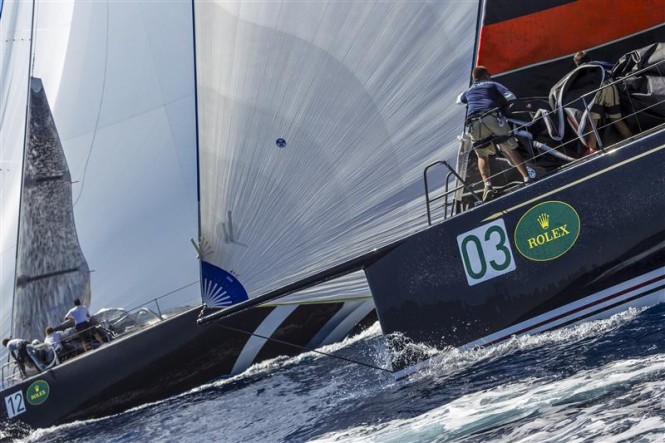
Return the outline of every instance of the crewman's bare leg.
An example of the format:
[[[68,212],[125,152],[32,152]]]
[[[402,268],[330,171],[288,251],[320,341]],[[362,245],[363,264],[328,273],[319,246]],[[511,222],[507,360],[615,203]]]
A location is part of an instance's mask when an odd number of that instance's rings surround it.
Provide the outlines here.
[[[490,169],[489,160],[487,156],[478,156],[478,165],[479,171],[484,183],[489,183],[490,181]]]
[[[624,139],[633,136],[632,132],[625,122],[625,121],[620,118],[610,118],[610,121],[612,121],[615,127],[623,137]]]
[[[513,164],[518,170],[526,182],[529,178],[528,171],[524,163],[524,160],[521,154],[514,149],[504,149],[502,152],[506,154],[509,157]]]

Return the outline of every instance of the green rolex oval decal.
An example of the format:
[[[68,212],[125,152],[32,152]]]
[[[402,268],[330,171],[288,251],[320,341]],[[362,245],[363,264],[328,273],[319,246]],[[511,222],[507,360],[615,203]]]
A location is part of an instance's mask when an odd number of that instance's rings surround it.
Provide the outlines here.
[[[27,400],[29,404],[36,405],[42,404],[48,397],[50,390],[50,388],[47,382],[43,380],[38,380],[30,385],[27,391]]]
[[[566,203],[558,201],[549,201],[538,204],[526,212],[519,221],[515,230],[515,243],[519,252],[528,259],[536,261],[545,261],[552,260],[566,253],[575,243],[579,235],[581,224],[578,214],[573,207]]]

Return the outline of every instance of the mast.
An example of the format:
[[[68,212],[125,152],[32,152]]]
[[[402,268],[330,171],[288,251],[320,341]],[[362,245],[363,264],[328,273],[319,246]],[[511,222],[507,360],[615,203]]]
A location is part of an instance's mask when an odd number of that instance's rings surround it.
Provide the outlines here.
[[[478,6],[477,18],[476,23],[476,36],[474,44],[472,64],[470,72],[472,71],[478,62],[478,54],[480,43],[480,39],[483,26],[485,5],[485,0],[480,0]],[[468,80],[471,82],[471,79]]]
[[[14,333],[14,315],[16,303],[16,297],[19,250],[18,248],[20,237],[20,228],[22,213],[23,194],[24,190],[25,182],[26,154],[26,148],[28,134],[29,116],[31,89],[31,84],[30,79],[32,75],[33,61],[34,55],[33,51],[34,47],[35,18],[36,0],[32,0],[30,43],[28,66],[28,80],[26,90],[26,103],[24,125],[24,133],[22,163],[19,196],[18,226],[16,240],[15,266],[14,275],[14,281],[12,299],[12,313],[10,319],[10,329],[12,336]]]
[[[200,246],[201,236],[201,207],[200,186],[199,141],[199,129],[198,106],[198,94],[196,56],[196,29],[195,6],[195,1],[192,0],[191,5],[192,16],[193,60],[194,82],[194,104],[195,126],[196,160],[196,176],[197,184],[196,188],[197,196],[197,239]],[[199,252],[199,284],[200,292],[203,292],[202,262],[204,258],[203,254],[204,252],[202,248]]]

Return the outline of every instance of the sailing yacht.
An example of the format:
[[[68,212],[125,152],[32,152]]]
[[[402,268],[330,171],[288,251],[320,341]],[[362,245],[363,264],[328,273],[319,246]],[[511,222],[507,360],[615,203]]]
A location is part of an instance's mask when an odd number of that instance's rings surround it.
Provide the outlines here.
[[[448,138],[463,111],[447,106],[466,81],[453,73],[470,66],[472,41],[458,39],[460,31],[474,25],[474,5],[393,3],[283,2],[5,2],[2,12],[3,86],[2,120],[3,156],[12,164],[7,197],[3,195],[3,249],[16,248],[12,268],[3,262],[3,289],[9,280],[21,290],[3,292],[3,332],[41,340],[44,326],[57,324],[76,298],[89,299],[89,307],[147,305],[160,315],[177,306],[206,304],[209,310],[255,298],[342,261],[349,255],[387,245],[427,225],[420,207],[422,166],[444,153],[455,153],[456,143]],[[161,320],[155,324],[118,338],[96,350],[55,365],[42,365],[24,381],[9,362],[3,366],[0,419],[18,420],[37,427],[110,414],[240,372],[253,363],[335,342],[377,318],[364,274],[355,271],[214,324],[198,326],[199,306]],[[55,233],[66,224],[78,258],[76,266],[65,263],[62,244],[53,237],[47,263],[27,252],[37,235],[27,235],[30,197],[32,149],[33,131],[49,121],[51,152],[63,152],[69,174],[61,167],[44,178],[59,176],[63,186],[71,187],[70,216],[46,219]],[[60,286],[56,280],[75,276],[76,285]],[[63,291],[43,292],[45,282]],[[35,120],[39,101],[43,120]],[[40,265],[24,271],[25,262]]]
[[[468,79],[472,66],[481,65],[520,98],[501,112],[502,125],[511,124],[510,137],[515,137],[533,183],[527,184],[506,157],[498,154],[489,158],[498,197],[488,201],[481,201],[483,185],[463,115],[447,114],[444,124],[452,128],[444,139],[451,140],[459,133],[457,164],[444,157],[422,168],[424,189],[420,213],[427,216],[429,227],[372,251],[350,255],[347,260],[263,295],[201,318],[200,324],[226,320],[258,304],[277,300],[290,292],[361,269],[365,271],[383,332],[393,353],[392,367],[399,379],[427,365],[435,349],[488,346],[516,335],[537,333],[609,316],[630,308],[643,308],[665,301],[665,249],[663,175],[665,160],[665,10],[661,1],[581,0],[577,1],[513,2],[489,0],[476,3],[477,26],[464,25],[457,30],[460,41],[474,42],[473,65],[445,72]],[[572,56],[585,49],[593,61],[575,68]],[[619,103],[605,104],[598,98],[607,91],[620,96]],[[614,129],[618,117],[630,128],[631,136]],[[490,137],[477,142],[497,146],[506,138]],[[266,26],[279,11],[274,11],[259,24]],[[591,136],[599,143],[597,152],[588,144]],[[298,63],[297,57],[282,54],[289,62]],[[464,92],[468,85],[457,85],[456,93]],[[401,61],[421,55],[402,54]],[[608,72],[599,61],[611,61]]]
[[[413,342],[440,349],[451,346],[464,349],[490,345],[517,335],[532,334],[608,317],[631,308],[642,308],[665,302],[665,200],[662,173],[665,162],[665,88],[665,10],[661,2],[593,1],[507,4],[491,0],[480,3],[476,52],[477,64],[489,67],[495,78],[521,98],[507,114],[509,119],[519,115],[513,132],[520,141],[528,166],[538,173],[538,182],[503,190],[501,197],[477,206],[471,194],[483,186],[469,144],[460,143],[468,158],[459,192],[451,190],[450,211],[427,230],[408,239],[365,268],[383,330],[395,352],[393,368],[400,379],[428,364],[430,355],[414,350]],[[605,87],[620,93],[619,109],[610,109],[598,99]],[[400,276],[417,271],[430,275],[441,269],[436,279],[412,279],[408,286],[398,286]],[[633,135],[627,138],[614,128],[612,116],[618,113]],[[572,55],[586,49],[592,62],[575,67]],[[566,157],[552,157],[547,150],[540,151],[535,143],[547,144]],[[503,50],[516,42],[512,31],[521,29],[520,50]],[[589,150],[589,137],[597,137],[598,151]],[[610,73],[593,61],[611,61]],[[495,175],[510,173],[497,167],[498,159],[492,166]],[[607,116],[601,121],[591,117],[591,112]],[[603,14],[613,10],[612,20]]]

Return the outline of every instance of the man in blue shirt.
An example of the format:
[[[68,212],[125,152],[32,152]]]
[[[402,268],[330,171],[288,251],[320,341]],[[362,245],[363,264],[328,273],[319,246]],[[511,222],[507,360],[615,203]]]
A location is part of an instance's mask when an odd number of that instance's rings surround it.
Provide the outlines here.
[[[525,183],[529,182],[528,172],[521,155],[516,149],[518,145],[517,139],[511,135],[510,127],[500,110],[517,97],[505,87],[497,82],[491,81],[491,76],[488,70],[483,66],[477,66],[472,73],[473,83],[470,88],[459,96],[457,102],[468,105],[467,122],[472,142],[476,144],[480,141],[500,136],[502,139],[491,140],[485,146],[473,147],[478,157],[478,167],[485,186],[483,194],[483,202],[491,199],[494,195],[494,191],[491,185],[491,174],[488,156],[496,154],[495,144],[499,146],[501,150],[512,162],[522,176]]]

